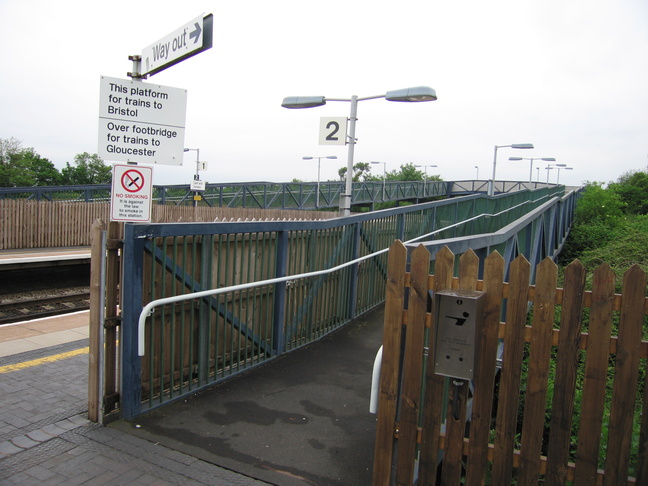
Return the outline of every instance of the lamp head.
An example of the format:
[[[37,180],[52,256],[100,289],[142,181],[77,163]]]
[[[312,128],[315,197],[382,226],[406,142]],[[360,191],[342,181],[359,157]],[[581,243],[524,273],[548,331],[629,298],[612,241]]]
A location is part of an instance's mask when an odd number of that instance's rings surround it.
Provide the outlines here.
[[[509,157],[509,160],[512,161],[520,161],[524,159],[521,157]]]
[[[388,91],[385,96],[386,101],[411,102],[415,102],[432,101],[437,100],[437,96],[435,90],[426,86],[417,87]]]
[[[547,161],[555,162],[556,160],[556,159],[552,157],[550,158],[543,158],[540,160]]]
[[[292,96],[284,98],[281,106],[285,108],[294,109],[315,107],[325,105],[326,101],[324,96]]]
[[[513,144],[512,143],[511,148],[518,149],[533,149],[534,147],[535,146],[531,143],[523,143],[521,144]]]

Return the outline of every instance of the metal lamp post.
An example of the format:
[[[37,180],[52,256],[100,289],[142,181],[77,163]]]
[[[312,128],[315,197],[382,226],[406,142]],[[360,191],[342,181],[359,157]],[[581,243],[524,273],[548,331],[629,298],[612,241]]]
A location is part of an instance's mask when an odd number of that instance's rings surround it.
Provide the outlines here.
[[[571,167],[557,167],[557,184],[559,184],[559,180],[560,172],[561,169],[566,170],[573,170],[573,168]]]
[[[515,161],[528,160],[530,161],[530,170],[529,183],[533,182],[532,181],[532,177],[533,161],[536,160],[540,160],[545,161],[554,162],[557,160],[556,159],[552,157],[539,158],[535,158],[513,157],[509,157],[510,162],[511,161]]]
[[[410,102],[414,102],[433,101],[437,99],[435,90],[429,87],[423,86],[390,91],[382,95],[378,95],[366,97],[359,97],[355,94],[350,98],[327,98],[323,96],[292,96],[284,98],[281,106],[290,109],[310,108],[325,105],[327,101],[331,101],[350,102],[349,131],[347,135],[348,153],[345,194],[341,195],[340,202],[340,211],[343,216],[348,216],[350,212],[352,194],[354,149],[356,141],[355,138],[355,129],[357,118],[357,103],[361,101],[381,98],[385,98],[387,101]]]
[[[321,159],[337,159],[337,156],[320,156],[322,157],[314,156],[305,156],[304,155],[303,160],[310,160],[317,159],[318,161],[317,184],[316,203],[315,205],[317,209],[319,206],[320,182],[320,165]]]
[[[197,155],[196,156],[196,172],[194,178],[195,182],[199,180],[199,148],[184,148],[184,152],[192,151],[196,151]],[[194,201],[193,205],[195,208],[198,204],[198,200],[197,197],[199,196],[199,192],[198,191],[194,191]]]
[[[386,162],[371,161],[370,164],[383,164],[383,185],[382,189],[383,195],[383,203],[386,199]]]
[[[522,144],[499,145],[501,146],[495,145],[494,150],[493,171],[491,180],[489,181],[488,194],[491,197],[494,193],[494,184],[496,176],[496,172],[497,154],[498,148],[510,147],[516,149],[533,149],[534,145],[530,143],[521,143]]]
[[[437,165],[416,165],[413,167],[423,167],[424,169],[424,192],[423,196],[425,199],[426,195],[427,177],[427,167],[437,167]]]
[[[476,180],[479,180],[479,166],[475,165],[474,167],[476,170]]]
[[[546,183],[549,184],[549,171],[553,169],[554,168],[563,168],[567,166],[566,164],[547,164],[546,168],[547,172],[547,179]]]

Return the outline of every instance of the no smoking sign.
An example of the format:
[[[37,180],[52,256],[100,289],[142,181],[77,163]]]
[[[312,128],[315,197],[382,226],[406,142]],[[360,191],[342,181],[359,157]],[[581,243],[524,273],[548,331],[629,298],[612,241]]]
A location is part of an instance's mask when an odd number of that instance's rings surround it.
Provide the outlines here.
[[[140,222],[150,222],[151,218],[152,180],[152,168],[146,167],[127,165],[114,165],[113,172],[111,194],[111,221],[117,221]]]

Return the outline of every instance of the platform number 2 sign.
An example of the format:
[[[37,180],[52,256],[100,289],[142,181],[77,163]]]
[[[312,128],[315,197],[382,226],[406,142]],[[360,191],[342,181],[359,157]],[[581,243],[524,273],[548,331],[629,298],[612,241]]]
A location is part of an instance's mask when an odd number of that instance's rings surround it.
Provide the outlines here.
[[[322,117],[320,120],[319,141],[319,145],[345,145],[347,136],[347,117]]]

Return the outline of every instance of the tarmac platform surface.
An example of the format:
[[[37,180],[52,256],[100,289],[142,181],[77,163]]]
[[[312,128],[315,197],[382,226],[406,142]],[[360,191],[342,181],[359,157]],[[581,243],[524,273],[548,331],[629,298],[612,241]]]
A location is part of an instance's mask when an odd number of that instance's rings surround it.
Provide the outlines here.
[[[187,398],[140,416],[134,422],[118,421],[107,427],[87,421],[88,332],[86,312],[0,327],[0,485],[150,485],[157,486],[178,485],[259,486],[264,484],[287,485],[370,485],[375,435],[375,416],[368,413],[371,375],[374,358],[382,340],[383,307],[379,306],[325,338]]]
[[[169,448],[259,480],[282,486],[319,485],[323,486],[344,485],[355,486],[370,485],[372,477],[376,416],[369,413],[369,405],[372,368],[376,353],[382,343],[383,310],[380,306],[319,341],[289,353],[223,383],[140,416],[132,422],[120,421],[110,426]]]

